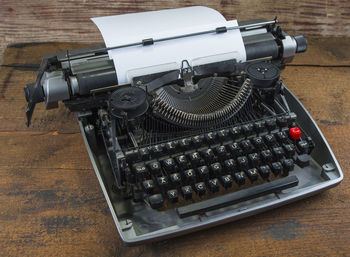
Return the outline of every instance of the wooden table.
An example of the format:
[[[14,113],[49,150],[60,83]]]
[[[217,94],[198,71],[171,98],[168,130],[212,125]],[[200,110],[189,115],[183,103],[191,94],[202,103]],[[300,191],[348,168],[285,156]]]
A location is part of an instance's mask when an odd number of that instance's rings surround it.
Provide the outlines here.
[[[63,106],[58,109],[45,111],[42,104],[37,105],[30,129],[25,126],[25,108],[26,104],[23,93],[23,86],[35,80],[37,66],[43,53],[77,47],[82,45],[67,43],[27,44],[10,45],[5,52],[0,75],[0,256],[299,256],[343,256],[350,255],[350,191],[349,187],[350,151],[350,39],[336,38],[310,39],[308,52],[297,57],[282,73],[282,78],[287,86],[296,94],[310,112],[320,127],[336,155],[345,175],[344,181],[337,187],[313,197],[252,217],[203,231],[156,243],[134,247],[124,247],[118,234],[91,165],[74,115]]]

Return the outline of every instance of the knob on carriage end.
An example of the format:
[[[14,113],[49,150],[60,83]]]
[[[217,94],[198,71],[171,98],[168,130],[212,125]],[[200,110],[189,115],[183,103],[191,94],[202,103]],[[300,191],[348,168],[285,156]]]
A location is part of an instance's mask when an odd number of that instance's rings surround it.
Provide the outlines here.
[[[297,46],[296,53],[298,53],[305,52],[307,49],[307,39],[302,35],[296,35],[298,36],[294,36],[294,40],[296,41]]]
[[[116,90],[111,94],[109,101],[109,106],[111,115],[117,118],[122,118],[127,117],[128,120],[132,120],[144,114],[147,110],[149,106],[146,95],[146,91],[140,88],[136,87],[123,87]]]
[[[273,87],[275,83],[279,80],[280,74],[280,69],[275,65],[271,63],[263,62],[255,62],[257,63],[252,63],[248,65],[246,69],[247,75],[252,82],[255,87],[260,88],[266,88]]]

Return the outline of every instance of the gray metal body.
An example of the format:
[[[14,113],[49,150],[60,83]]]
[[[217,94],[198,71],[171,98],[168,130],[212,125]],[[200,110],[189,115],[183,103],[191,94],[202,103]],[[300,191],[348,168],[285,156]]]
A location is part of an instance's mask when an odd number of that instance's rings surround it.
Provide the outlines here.
[[[316,145],[311,155],[310,166],[306,167],[302,169],[298,166],[289,174],[298,176],[299,181],[299,185],[295,187],[284,190],[280,193],[276,194],[271,194],[205,213],[206,215],[200,217],[197,215],[184,218],[180,218],[175,210],[158,211],[153,209],[144,203],[136,203],[131,200],[125,200],[112,190],[113,177],[109,162],[105,154],[96,155],[92,150],[89,144],[81,120],[79,123],[86,147],[95,172],[109,207],[115,223],[121,237],[124,242],[131,245],[148,241],[164,239],[210,227],[256,214],[315,194],[339,184],[343,180],[343,175],[340,167],[334,155],[322,133],[310,115],[297,98],[287,89],[285,96],[291,110],[297,114],[297,121],[307,134],[311,135]]]

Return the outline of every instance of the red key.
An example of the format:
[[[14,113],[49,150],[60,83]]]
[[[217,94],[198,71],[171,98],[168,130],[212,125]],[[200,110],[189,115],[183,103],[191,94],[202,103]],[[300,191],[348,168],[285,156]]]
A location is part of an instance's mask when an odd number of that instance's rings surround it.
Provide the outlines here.
[[[294,140],[297,140],[301,138],[301,131],[298,127],[294,127],[289,129],[289,133],[290,137]]]

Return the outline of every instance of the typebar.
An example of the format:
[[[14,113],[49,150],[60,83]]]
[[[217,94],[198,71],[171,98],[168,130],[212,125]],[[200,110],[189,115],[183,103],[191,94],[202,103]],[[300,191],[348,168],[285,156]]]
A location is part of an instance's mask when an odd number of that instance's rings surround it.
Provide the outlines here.
[[[210,199],[185,206],[177,208],[177,212],[180,218],[183,218],[198,214],[202,214],[206,212],[229,206],[234,204],[248,200],[280,191],[284,189],[290,188],[298,185],[299,181],[297,177],[293,175],[267,183],[255,186],[251,188],[245,189],[235,192],[220,196]]]

